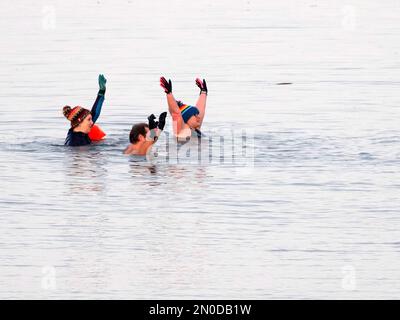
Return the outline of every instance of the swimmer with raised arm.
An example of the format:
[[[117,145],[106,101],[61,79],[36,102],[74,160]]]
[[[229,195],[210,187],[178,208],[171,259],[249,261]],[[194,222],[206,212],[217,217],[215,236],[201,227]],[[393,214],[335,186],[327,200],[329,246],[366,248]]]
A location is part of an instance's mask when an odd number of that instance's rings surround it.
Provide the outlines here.
[[[175,99],[172,93],[172,84],[171,80],[167,81],[164,77],[160,77],[160,85],[164,90],[166,94],[169,110],[173,120],[173,127],[174,133],[178,140],[187,141],[194,134],[200,137],[202,135],[200,130],[204,119],[208,91],[205,79],[202,82],[198,77],[195,81],[196,85],[200,88],[200,94],[196,104],[196,106],[187,105]]]
[[[68,106],[63,107],[63,114],[71,123],[71,127],[68,132],[65,142],[65,146],[83,146],[91,144],[93,140],[101,140],[105,135],[99,128],[94,126],[100,115],[104,99],[107,79],[101,73],[98,78],[99,86],[99,90],[94,104],[91,111],[79,106],[72,108]],[[94,135],[92,129],[97,129]]]
[[[130,144],[124,151],[124,155],[138,155],[142,156],[148,154],[160,135],[164,128],[167,112],[164,112],[160,114],[158,122],[154,120],[157,118],[153,114],[148,117],[148,124],[144,123],[140,123],[133,125],[129,136]]]

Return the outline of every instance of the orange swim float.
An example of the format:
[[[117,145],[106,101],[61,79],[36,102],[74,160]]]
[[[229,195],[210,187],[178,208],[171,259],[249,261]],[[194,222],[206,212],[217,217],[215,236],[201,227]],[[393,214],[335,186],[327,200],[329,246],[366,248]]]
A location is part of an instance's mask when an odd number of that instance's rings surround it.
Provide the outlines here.
[[[104,139],[106,135],[101,129],[98,125],[94,124],[92,128],[88,135],[89,135],[89,138],[93,141],[99,141]]]

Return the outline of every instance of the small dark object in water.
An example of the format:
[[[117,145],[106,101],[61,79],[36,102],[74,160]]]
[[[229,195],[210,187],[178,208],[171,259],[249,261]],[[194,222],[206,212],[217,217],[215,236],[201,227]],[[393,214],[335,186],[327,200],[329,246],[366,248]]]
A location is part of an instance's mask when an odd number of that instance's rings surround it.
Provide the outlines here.
[[[293,83],[287,82],[282,82],[280,83],[275,84],[277,85],[290,85]]]

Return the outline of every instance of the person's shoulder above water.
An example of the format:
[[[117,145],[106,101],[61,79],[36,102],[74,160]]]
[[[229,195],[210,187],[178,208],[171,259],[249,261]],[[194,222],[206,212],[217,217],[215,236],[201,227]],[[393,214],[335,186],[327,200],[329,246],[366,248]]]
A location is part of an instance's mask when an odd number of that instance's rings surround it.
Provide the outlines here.
[[[65,142],[65,146],[83,146],[91,144],[91,141],[88,135],[82,132],[74,132],[72,128],[68,131],[68,133]]]
[[[151,151],[152,146],[158,139],[165,126],[167,111],[160,114],[158,121],[156,121],[156,116],[152,113],[148,118],[148,123],[140,123],[133,125],[129,136],[130,144],[123,152],[126,155],[136,155],[143,156],[147,154]]]

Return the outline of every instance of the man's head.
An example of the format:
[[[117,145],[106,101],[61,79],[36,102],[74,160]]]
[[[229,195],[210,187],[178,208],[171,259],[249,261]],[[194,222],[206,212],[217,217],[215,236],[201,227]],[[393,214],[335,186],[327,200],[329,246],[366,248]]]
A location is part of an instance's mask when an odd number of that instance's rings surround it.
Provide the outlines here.
[[[200,127],[201,121],[199,114],[200,113],[198,108],[197,107],[183,104],[180,104],[179,108],[181,112],[182,117],[185,123],[187,123],[192,129],[196,129]]]
[[[86,109],[79,106],[72,108],[70,106],[66,106],[64,107],[63,108],[63,113],[66,118],[71,122],[71,128],[73,128],[75,132],[76,131],[82,132],[88,134],[90,131],[93,126],[92,116],[90,111]]]
[[[134,124],[130,132],[129,138],[131,144],[135,144],[142,141],[146,141],[146,137],[149,131],[149,127],[148,124],[144,123]]]

